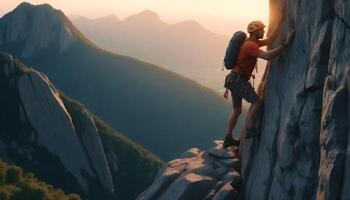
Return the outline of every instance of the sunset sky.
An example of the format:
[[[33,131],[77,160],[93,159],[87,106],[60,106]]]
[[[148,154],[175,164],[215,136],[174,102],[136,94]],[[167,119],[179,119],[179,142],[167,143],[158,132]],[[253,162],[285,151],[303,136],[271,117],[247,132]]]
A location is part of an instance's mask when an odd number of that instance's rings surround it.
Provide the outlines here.
[[[261,20],[268,23],[268,0],[209,0],[68,0],[27,0],[27,2],[34,4],[50,3],[53,7],[63,10],[68,15],[72,15],[74,14],[94,18],[106,15],[113,14],[122,19],[130,15],[138,13],[146,9],[152,10],[158,13],[161,19],[169,23],[173,23],[184,20],[196,20],[204,26],[215,32],[227,35],[231,35],[231,33],[237,29],[245,29],[246,24],[253,20]],[[14,9],[22,1],[18,0],[0,0],[0,13],[1,15]]]

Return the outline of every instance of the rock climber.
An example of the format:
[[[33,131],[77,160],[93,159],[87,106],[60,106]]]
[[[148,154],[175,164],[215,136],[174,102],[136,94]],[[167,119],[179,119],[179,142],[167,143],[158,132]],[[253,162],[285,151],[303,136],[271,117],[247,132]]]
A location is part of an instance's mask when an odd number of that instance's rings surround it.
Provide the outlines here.
[[[229,90],[231,93],[233,109],[228,121],[227,134],[226,134],[223,146],[225,148],[235,145],[239,145],[240,140],[233,138],[232,133],[236,125],[238,119],[242,111],[242,98],[252,104],[247,116],[247,124],[246,139],[254,137],[258,135],[257,130],[255,130],[254,125],[256,118],[256,114],[263,102],[262,98],[257,95],[249,80],[251,79],[253,71],[257,63],[257,58],[261,58],[268,61],[280,55],[282,51],[292,40],[294,35],[294,31],[289,33],[282,44],[276,48],[266,51],[259,49],[260,47],[272,44],[278,35],[284,17],[284,13],[282,13],[280,20],[268,39],[263,39],[265,32],[265,26],[263,22],[259,21],[254,21],[249,24],[247,28],[249,36],[243,44],[239,52],[238,60],[239,66],[234,67],[231,72],[226,78],[225,84],[226,90],[223,97],[228,100]]]

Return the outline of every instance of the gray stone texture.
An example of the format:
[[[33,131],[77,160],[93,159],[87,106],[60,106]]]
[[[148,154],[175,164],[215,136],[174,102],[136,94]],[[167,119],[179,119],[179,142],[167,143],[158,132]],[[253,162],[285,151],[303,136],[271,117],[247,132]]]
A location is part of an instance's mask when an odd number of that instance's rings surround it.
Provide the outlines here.
[[[240,176],[233,166],[234,166],[237,161],[239,162],[237,155],[233,152],[234,148],[226,149],[222,149],[222,141],[214,141],[214,147],[207,152],[201,151],[197,148],[192,148],[177,159],[171,161],[162,168],[158,174],[154,182],[146,191],[139,195],[138,199],[143,200],[151,200],[155,199],[164,200],[174,200],[205,199],[215,199],[220,200],[233,199],[240,199],[237,190],[232,186],[239,185],[240,180]]]
[[[259,138],[246,140],[242,153],[242,177],[245,191],[244,198],[248,200],[273,199],[340,199],[344,200],[350,199],[349,152],[350,147],[349,138],[349,105],[350,31],[343,22],[350,24],[350,2],[345,0],[337,0],[333,1],[325,0],[314,1],[304,0],[297,1],[287,0],[270,0],[271,16],[270,31],[275,24],[284,5],[286,9],[286,15],[280,35],[270,48],[278,46],[285,35],[295,27],[296,32],[294,41],[283,51],[282,55],[270,62],[268,75],[263,84],[266,84],[265,89],[263,113],[258,125],[261,134]]]

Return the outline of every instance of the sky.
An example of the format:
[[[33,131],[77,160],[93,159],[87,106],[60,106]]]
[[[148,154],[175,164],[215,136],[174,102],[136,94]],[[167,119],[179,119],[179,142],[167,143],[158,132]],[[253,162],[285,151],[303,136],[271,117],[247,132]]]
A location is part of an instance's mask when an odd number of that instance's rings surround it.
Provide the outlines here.
[[[185,20],[195,20],[207,28],[214,32],[226,35],[230,35],[238,29],[245,29],[246,24],[253,20],[261,20],[268,24],[268,0],[68,0],[26,0],[30,3],[35,4],[50,3],[55,9],[61,9],[67,15],[79,15],[91,18],[95,18],[112,14],[122,19],[130,15],[136,14],[144,10],[149,9],[157,12],[162,20],[168,23],[174,23]],[[0,14],[2,15],[12,10],[23,1],[19,0],[0,0]]]

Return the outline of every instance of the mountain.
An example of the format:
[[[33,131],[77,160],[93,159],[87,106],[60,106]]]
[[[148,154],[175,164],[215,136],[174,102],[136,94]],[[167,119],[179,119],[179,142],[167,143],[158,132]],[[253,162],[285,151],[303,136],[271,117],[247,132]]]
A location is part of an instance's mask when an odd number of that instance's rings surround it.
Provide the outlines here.
[[[82,25],[83,26],[92,26],[97,30],[99,30],[104,29],[104,30],[109,32],[112,31],[115,25],[116,24],[120,22],[120,19],[114,15],[109,15],[102,17],[98,18],[93,21],[87,18],[79,16],[68,16],[72,19],[77,23]]]
[[[345,0],[335,1],[322,0],[317,2],[306,0],[296,1],[270,0],[271,16],[270,27],[275,25],[280,17],[281,10],[286,6],[286,14],[280,36],[270,48],[278,46],[284,38],[286,33],[295,30],[295,39],[284,51],[281,56],[271,62],[260,86],[259,93],[264,99],[264,104],[258,113],[259,117],[256,127],[260,136],[254,138],[241,140],[240,151],[241,165],[240,173],[242,182],[240,194],[246,200],[286,199],[309,200],[350,200],[350,100],[350,67],[349,63],[350,51],[350,2]],[[176,196],[172,199],[182,199],[187,195],[199,195],[192,199],[201,199],[202,195],[216,188],[212,176],[207,175],[211,165],[207,162],[199,162],[203,165],[197,170],[198,163],[185,160],[178,159],[168,163],[166,170],[161,171],[153,185],[142,194],[140,199],[147,199],[153,195],[160,195],[160,199],[168,199],[170,192]],[[185,174],[192,169],[201,176],[196,176]],[[247,133],[245,124],[241,131],[243,135]],[[207,154],[196,157],[192,160],[199,160]],[[232,194],[232,188],[228,187],[226,191]],[[228,199],[225,195],[215,199]],[[180,171],[184,165],[186,166],[184,171]],[[231,196],[230,199],[239,199]],[[178,177],[179,173],[183,175]]]
[[[172,159],[195,144],[201,148],[207,148],[213,140],[224,136],[227,118],[232,107],[213,91],[190,80],[154,65],[104,51],[97,47],[86,39],[61,11],[57,10],[46,4],[36,6],[26,3],[21,3],[17,8],[0,19],[0,50],[11,53],[22,60],[23,62],[48,75],[51,81],[67,95],[83,103],[93,112],[117,130],[123,133],[132,140],[148,149],[165,160]]]
[[[230,38],[219,34],[214,33],[205,28],[197,22],[192,20],[184,21],[174,24],[169,24],[162,21],[156,13],[150,10],[146,10],[138,14],[128,17],[124,20],[108,24],[102,18],[90,19],[83,17],[72,19],[74,24],[90,39],[96,44],[102,48],[115,53],[129,56],[149,62],[150,62],[195,80],[196,81],[219,92],[223,91],[223,82],[224,78],[227,73],[221,71],[222,67],[223,59],[228,42]]]
[[[0,53],[0,110],[0,159],[10,163],[14,163],[26,171],[33,172],[41,180],[60,188],[69,193],[73,192],[78,194],[84,199],[133,199],[141,192],[150,185],[162,163],[160,159],[111,128],[104,122],[87,110],[85,106],[69,98],[55,88],[46,75],[24,65],[10,55]]]

